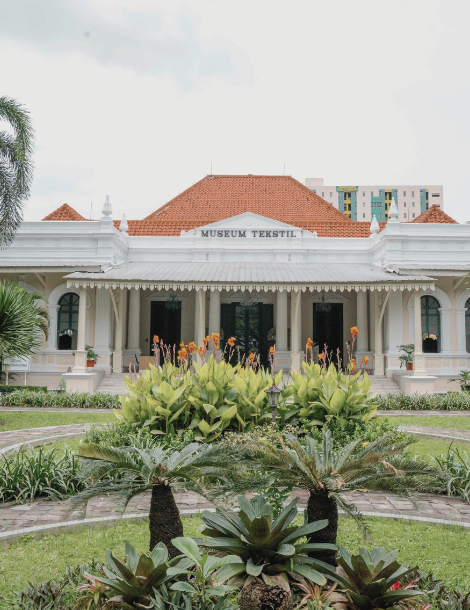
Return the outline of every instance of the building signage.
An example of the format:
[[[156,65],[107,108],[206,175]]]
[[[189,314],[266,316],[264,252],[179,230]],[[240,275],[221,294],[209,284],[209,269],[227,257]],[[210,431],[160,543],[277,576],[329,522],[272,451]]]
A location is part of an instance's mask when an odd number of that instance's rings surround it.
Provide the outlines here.
[[[200,237],[211,238],[296,238],[300,232],[295,230],[278,230],[242,229],[224,229],[226,230],[218,229],[214,230],[208,229],[200,229]]]
[[[26,356],[26,357],[5,358],[3,363],[5,367],[7,367],[9,372],[30,372],[30,357]]]

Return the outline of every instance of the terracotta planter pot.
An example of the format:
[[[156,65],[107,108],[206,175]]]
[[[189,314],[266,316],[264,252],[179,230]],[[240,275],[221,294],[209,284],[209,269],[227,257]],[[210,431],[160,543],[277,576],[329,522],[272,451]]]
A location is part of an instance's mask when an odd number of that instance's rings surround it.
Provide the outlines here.
[[[413,363],[407,363],[406,366],[406,370],[411,371],[413,370]]]
[[[87,360],[87,368],[93,368],[95,365],[95,361],[93,360]]]

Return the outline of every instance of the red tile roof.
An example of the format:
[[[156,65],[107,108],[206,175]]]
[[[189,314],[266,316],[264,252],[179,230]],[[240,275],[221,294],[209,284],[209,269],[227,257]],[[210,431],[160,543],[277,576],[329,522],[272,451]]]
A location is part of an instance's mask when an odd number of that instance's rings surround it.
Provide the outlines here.
[[[256,213],[279,221],[298,226],[299,222],[316,221],[337,221],[350,223],[355,222],[346,217],[337,209],[298,181],[289,176],[225,175],[208,175],[145,218],[145,220],[172,220],[178,222],[197,222],[199,226],[248,212]]]
[[[72,207],[65,203],[53,212],[41,220],[48,221],[82,221],[87,220],[72,208]]]
[[[416,218],[411,221],[413,223],[432,223],[455,224],[459,224],[455,220],[448,215],[439,207],[435,204],[434,204]]]

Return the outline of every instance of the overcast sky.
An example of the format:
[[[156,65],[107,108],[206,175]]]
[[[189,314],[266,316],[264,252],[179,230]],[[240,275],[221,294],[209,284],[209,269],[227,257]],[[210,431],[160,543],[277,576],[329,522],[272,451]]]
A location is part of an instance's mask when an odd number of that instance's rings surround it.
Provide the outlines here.
[[[106,195],[110,195],[114,218],[140,219],[212,171],[216,174],[280,174],[284,172],[304,182],[306,177],[324,177],[326,184],[444,184],[444,209],[460,222],[470,220],[470,73],[469,0],[241,0],[185,1],[175,0],[0,0],[0,93],[18,99],[30,110],[36,131],[35,180],[25,219],[37,221],[66,201],[87,218],[93,202],[93,218],[98,218]]]

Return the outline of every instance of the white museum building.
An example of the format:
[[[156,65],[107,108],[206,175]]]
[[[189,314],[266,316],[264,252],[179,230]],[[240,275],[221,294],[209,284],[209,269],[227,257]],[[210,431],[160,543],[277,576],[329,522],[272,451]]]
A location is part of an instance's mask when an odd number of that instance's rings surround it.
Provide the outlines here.
[[[397,206],[392,202],[386,223],[354,221],[290,176],[207,176],[142,220],[112,220],[112,205],[107,197],[99,220],[87,220],[66,204],[39,222],[24,222],[11,246],[0,253],[0,277],[17,280],[26,290],[41,292],[50,315],[50,332],[38,352],[31,357],[27,383],[55,388],[64,375],[68,389],[97,391],[105,375],[121,374],[138,361],[141,371],[154,361],[152,337],[156,334],[169,346],[194,341],[200,346],[207,334],[220,333],[222,342],[235,335],[238,354],[258,353],[265,364],[270,346],[276,345],[276,368],[300,370],[308,337],[313,340],[315,352],[339,349],[344,360],[351,326],[358,326],[356,361],[369,357],[368,368],[377,380],[393,379],[404,392],[431,392],[458,388],[446,381],[470,365],[470,289],[467,284],[470,254],[470,225],[458,224],[437,206],[432,206],[411,222],[399,222]],[[400,368],[398,345],[415,344],[413,371]],[[94,368],[87,368],[85,346],[91,345],[100,357]]]

